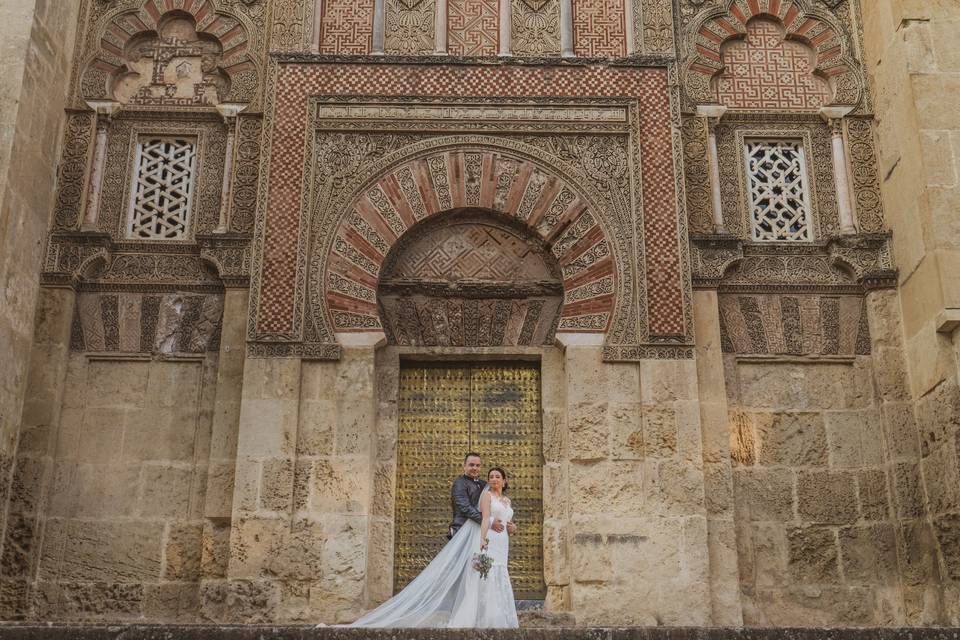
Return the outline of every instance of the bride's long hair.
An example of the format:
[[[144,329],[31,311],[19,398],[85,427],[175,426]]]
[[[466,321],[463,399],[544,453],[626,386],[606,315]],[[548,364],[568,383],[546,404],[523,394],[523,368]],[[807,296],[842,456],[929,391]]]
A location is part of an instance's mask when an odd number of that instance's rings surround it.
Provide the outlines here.
[[[503,468],[498,466],[496,466],[489,469],[488,474],[488,482],[490,473],[495,472],[493,471],[499,472],[503,480],[502,492],[506,493],[508,489],[507,475]]]

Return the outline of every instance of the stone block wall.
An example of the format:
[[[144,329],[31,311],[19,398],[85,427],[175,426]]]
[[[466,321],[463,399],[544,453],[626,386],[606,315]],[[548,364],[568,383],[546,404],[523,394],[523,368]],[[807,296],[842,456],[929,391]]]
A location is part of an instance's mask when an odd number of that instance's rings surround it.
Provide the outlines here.
[[[638,365],[604,363],[599,346],[568,344],[556,362],[544,359],[545,511],[545,565],[550,607],[572,610],[581,624],[696,625],[709,623],[709,566],[700,415],[694,361],[646,361]],[[554,367],[563,369],[561,385],[548,385],[545,375]]]
[[[77,14],[79,3],[26,0],[4,4],[0,11],[0,180],[0,353],[5,363],[0,374],[0,503],[6,504],[27,379],[39,285],[39,273],[54,194],[53,187],[57,164]]]
[[[916,494],[917,516],[928,521],[923,534],[935,551],[935,566],[930,569],[942,580],[942,609],[929,609],[926,617],[937,616],[945,623],[960,624],[960,540],[957,533],[960,520],[960,498],[955,490],[960,476],[960,457],[957,453],[960,406],[956,328],[960,319],[960,228],[956,212],[960,203],[960,120],[952,97],[960,88],[960,44],[955,34],[960,26],[960,5],[947,1],[878,0],[864,5],[864,35],[868,67],[872,77],[879,117],[880,172],[888,222],[893,231],[893,247],[900,270],[900,301],[906,375],[920,435],[919,460],[899,469],[906,489]]]
[[[768,626],[896,625],[902,618],[896,536],[893,523],[880,415],[875,403],[871,358],[863,356],[842,364],[737,361],[736,356],[725,357],[730,408],[731,452],[741,581],[745,624]]]
[[[7,549],[33,550],[32,556],[24,556],[24,574],[31,576],[27,602],[31,615],[43,619],[79,620],[164,619],[196,620],[198,608],[206,471],[216,367],[216,354],[181,361],[100,359],[79,352],[69,357],[59,426],[44,447],[54,452],[51,460],[34,456],[22,445],[18,462],[17,501],[12,504],[11,523],[23,523],[25,531],[34,531],[31,546],[9,535]]]

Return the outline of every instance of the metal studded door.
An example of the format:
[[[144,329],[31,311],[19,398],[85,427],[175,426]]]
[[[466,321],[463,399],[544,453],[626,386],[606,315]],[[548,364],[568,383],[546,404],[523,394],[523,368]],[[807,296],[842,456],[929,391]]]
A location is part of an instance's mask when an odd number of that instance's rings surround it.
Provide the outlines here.
[[[401,368],[400,380],[395,553],[395,592],[407,585],[443,547],[451,517],[450,486],[462,470],[464,454],[475,450],[483,456],[484,469],[501,465],[507,473],[518,532],[510,539],[510,573],[516,597],[523,599],[544,598],[542,544],[542,436],[540,404],[540,371],[536,365],[425,365],[420,363]]]

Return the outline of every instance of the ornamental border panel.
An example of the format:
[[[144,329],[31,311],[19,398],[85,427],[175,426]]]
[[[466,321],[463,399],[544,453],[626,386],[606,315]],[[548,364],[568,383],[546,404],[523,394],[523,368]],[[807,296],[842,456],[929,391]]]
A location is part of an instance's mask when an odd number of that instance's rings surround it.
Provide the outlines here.
[[[401,100],[410,93],[407,86],[413,79],[432,102],[468,99],[495,107],[506,102],[604,104],[620,100],[636,105],[629,123],[633,144],[626,162],[631,178],[621,188],[590,177],[589,163],[579,170],[611,204],[609,210],[622,221],[624,238],[632,238],[634,259],[624,280],[635,282],[635,302],[608,334],[608,345],[647,343],[644,349],[608,349],[609,356],[648,355],[659,350],[670,355],[692,353],[684,346],[692,343],[692,291],[689,279],[689,248],[686,238],[685,202],[678,88],[675,68],[616,66],[601,67],[537,65],[529,67],[501,64],[450,61],[428,68],[391,58],[380,61],[358,60],[332,65],[323,56],[272,56],[268,92],[256,222],[248,328],[250,340],[257,344],[302,343],[301,348],[253,348],[250,353],[317,353],[334,358],[340,352],[327,328],[305,324],[307,275],[317,247],[308,239],[309,215],[319,194],[306,187],[315,163],[311,155],[316,139],[311,133],[309,101],[318,98],[359,101],[372,94],[379,100]],[[645,209],[645,218],[669,215],[669,237],[657,238],[647,251],[674,253],[657,274],[677,290],[677,304],[669,310],[678,318],[669,334],[650,336],[647,295],[646,271],[643,222],[635,214]],[[563,162],[583,162],[583,151],[560,136],[545,136],[534,128],[517,139],[545,150]],[[420,143],[430,146],[427,128],[411,127],[409,131],[392,135],[387,154]],[[645,185],[641,178],[641,165],[667,179]],[[545,74],[551,77],[549,86],[543,85]],[[471,141],[482,142],[477,131]],[[578,123],[569,133],[584,128]],[[282,157],[274,150],[283,147]]]

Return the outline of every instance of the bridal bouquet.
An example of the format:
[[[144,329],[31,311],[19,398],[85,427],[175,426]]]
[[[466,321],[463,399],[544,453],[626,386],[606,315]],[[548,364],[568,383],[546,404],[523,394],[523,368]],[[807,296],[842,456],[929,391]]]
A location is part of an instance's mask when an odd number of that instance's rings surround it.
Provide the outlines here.
[[[481,552],[481,553],[474,555],[472,559],[472,568],[476,571],[480,573],[482,579],[486,579],[490,570],[493,565],[493,560],[485,553]]]

